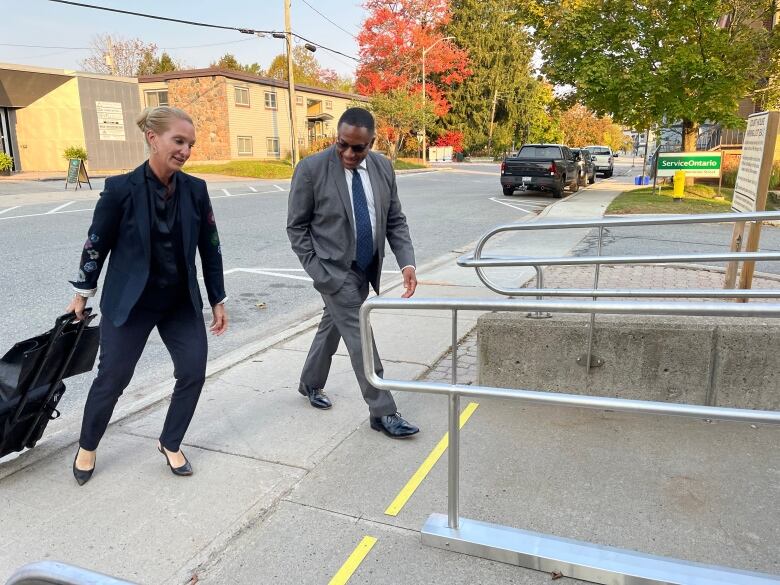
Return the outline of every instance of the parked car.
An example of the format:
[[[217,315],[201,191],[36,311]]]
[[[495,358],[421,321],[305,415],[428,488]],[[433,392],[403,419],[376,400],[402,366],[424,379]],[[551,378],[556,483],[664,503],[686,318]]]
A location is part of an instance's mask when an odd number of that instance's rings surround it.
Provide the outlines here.
[[[504,195],[512,195],[516,189],[527,190],[527,189],[549,191],[556,198],[562,197],[565,187],[569,186],[573,193],[579,190],[579,170],[573,153],[567,146],[558,144],[529,144],[521,147],[515,157],[508,157],[501,163],[501,175],[500,179]]]
[[[608,178],[612,176],[614,171],[614,165],[613,161],[615,156],[610,147],[598,145],[586,146],[594,159],[594,164],[596,168],[596,172],[602,173],[605,178]]]
[[[571,149],[575,156],[575,158],[579,168],[579,177],[580,185],[592,184],[595,182],[596,170],[594,162],[589,150],[582,148]]]

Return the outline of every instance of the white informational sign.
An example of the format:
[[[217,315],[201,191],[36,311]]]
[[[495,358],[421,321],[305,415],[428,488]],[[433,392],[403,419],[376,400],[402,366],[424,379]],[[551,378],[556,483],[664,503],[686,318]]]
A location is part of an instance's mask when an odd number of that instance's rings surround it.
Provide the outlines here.
[[[777,138],[769,130],[770,112],[763,112],[749,117],[742,150],[742,154],[735,184],[732,203],[732,211],[743,212],[751,212],[756,211],[756,203],[759,193],[759,186],[764,158],[771,140],[774,147],[773,141]]]
[[[112,141],[126,141],[122,105],[120,102],[111,102],[95,101],[99,136],[99,140]]]

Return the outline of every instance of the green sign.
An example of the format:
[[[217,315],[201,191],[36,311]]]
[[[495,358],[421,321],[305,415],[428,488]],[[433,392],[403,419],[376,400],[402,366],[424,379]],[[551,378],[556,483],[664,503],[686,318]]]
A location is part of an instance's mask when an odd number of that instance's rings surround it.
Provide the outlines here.
[[[720,177],[721,167],[721,154],[709,152],[701,153],[685,152],[687,153],[660,153],[657,163],[657,177],[673,177],[675,172],[681,170],[686,172],[686,177],[697,178],[705,177],[716,178]]]

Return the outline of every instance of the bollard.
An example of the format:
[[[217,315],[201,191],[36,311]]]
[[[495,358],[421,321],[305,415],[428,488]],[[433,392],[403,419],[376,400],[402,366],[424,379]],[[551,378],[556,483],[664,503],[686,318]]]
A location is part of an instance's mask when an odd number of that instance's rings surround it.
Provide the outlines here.
[[[673,184],[673,197],[676,201],[684,198],[685,182],[685,171],[681,170],[677,170],[674,174]]]

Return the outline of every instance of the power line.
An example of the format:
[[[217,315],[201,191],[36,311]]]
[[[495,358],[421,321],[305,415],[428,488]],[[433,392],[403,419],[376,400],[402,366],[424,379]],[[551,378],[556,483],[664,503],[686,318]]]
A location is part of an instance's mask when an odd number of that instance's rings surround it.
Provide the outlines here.
[[[244,34],[261,35],[272,34],[286,34],[282,31],[260,30],[249,28],[241,28],[172,18],[106,7],[67,0],[48,0],[52,2],[79,7],[88,8],[109,12],[136,16],[150,19],[202,27],[236,31]],[[355,57],[325,46],[294,33],[290,33],[293,37],[298,38],[322,49],[346,57],[355,61],[360,61]]]
[[[158,49],[163,51],[172,50],[186,49],[207,47],[241,43],[254,40],[250,38],[245,39],[221,42],[196,45],[169,47],[158,47]],[[22,44],[0,43],[0,46],[28,48],[60,49],[65,50],[90,50],[95,47],[74,47],[56,46],[34,45]]]
[[[306,0],[301,0],[301,1],[327,21],[344,32],[348,34],[357,41],[357,38],[349,31],[345,29],[335,22],[328,17],[313,6]]]

